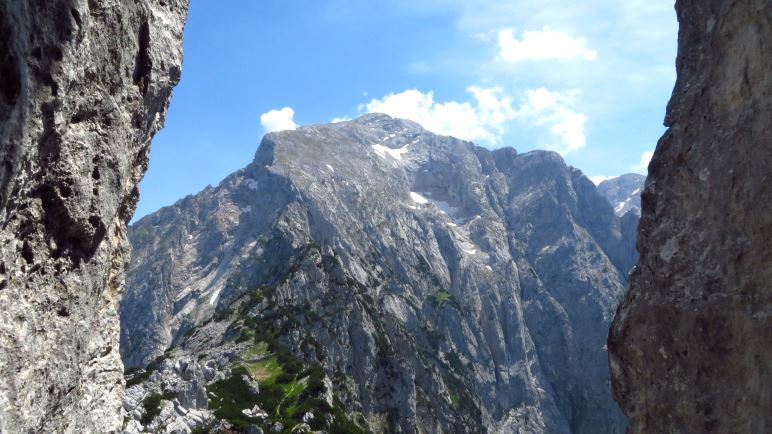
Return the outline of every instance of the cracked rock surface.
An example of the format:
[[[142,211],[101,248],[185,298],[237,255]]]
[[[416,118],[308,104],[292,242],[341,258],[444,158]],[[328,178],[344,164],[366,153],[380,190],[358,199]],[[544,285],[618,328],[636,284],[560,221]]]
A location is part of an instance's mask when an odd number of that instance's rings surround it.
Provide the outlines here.
[[[119,330],[118,311],[128,254],[125,227],[132,214],[138,197],[137,185],[146,168],[150,139],[162,124],[172,89],[180,78],[182,32],[187,10],[187,0],[54,0],[48,1],[6,0],[0,5],[0,226],[0,432],[113,432],[121,429],[123,388],[122,365],[118,350]]]
[[[630,289],[614,318],[609,337],[609,355],[615,396],[630,419],[630,433],[681,432],[772,432],[772,241],[772,31],[772,9],[768,0],[680,0],[675,4],[680,25],[677,67],[678,77],[665,119],[668,129],[657,145],[643,193],[638,245],[640,261],[632,276]]]

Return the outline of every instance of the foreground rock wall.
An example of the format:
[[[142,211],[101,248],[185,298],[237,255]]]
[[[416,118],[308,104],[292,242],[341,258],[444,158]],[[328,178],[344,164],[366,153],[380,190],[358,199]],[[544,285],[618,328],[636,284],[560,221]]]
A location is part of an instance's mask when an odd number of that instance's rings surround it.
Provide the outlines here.
[[[163,121],[171,90],[180,78],[182,32],[188,0],[53,0],[49,1],[7,0],[0,2],[0,234],[0,432],[105,432],[119,430],[122,422],[121,399],[123,392],[122,365],[118,350],[119,338],[118,306],[128,253],[124,227],[132,215],[138,195],[137,185],[146,168],[150,140]]]
[[[768,432],[772,431],[772,226],[772,10],[768,0],[683,0],[676,3],[679,22],[678,78],[665,122],[669,128],[657,146],[642,199],[643,209],[638,242],[641,260],[632,277],[630,289],[615,318],[609,338],[610,365],[616,398],[630,418],[630,432]]]

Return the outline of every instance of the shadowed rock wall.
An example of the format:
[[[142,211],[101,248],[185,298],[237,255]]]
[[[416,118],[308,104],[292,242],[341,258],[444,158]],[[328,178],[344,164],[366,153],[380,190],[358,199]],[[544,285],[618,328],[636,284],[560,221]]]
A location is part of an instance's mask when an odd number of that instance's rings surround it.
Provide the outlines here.
[[[681,432],[770,432],[772,426],[772,199],[772,9],[768,0],[681,0],[676,5],[680,27],[677,65],[678,79],[666,115],[668,130],[657,145],[643,194],[638,243],[640,262],[631,279],[631,289],[619,308],[609,334],[609,354],[615,397],[630,418],[630,433]]]

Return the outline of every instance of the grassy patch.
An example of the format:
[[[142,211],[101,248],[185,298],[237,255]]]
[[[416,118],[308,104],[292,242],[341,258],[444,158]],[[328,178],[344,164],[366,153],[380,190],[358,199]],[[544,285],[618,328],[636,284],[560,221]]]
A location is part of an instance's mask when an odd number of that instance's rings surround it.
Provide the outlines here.
[[[454,410],[458,410],[460,405],[460,397],[456,394],[451,391],[448,391],[452,407]]]
[[[268,348],[268,344],[265,342],[259,342],[254,345],[242,351],[238,356],[243,360],[248,361],[252,361],[261,358],[269,353]]]
[[[310,324],[318,324],[322,319],[310,303],[295,305],[280,304],[274,288],[262,286],[241,297],[222,312],[235,312],[230,317],[229,334],[239,342],[254,342],[239,353],[230,377],[210,384],[207,388],[210,408],[218,419],[227,420],[238,431],[253,423],[265,431],[276,422],[282,423],[285,428],[281,433],[290,433],[307,412],[313,412],[314,418],[308,422],[312,429],[336,433],[361,434],[369,432],[362,424],[351,421],[343,405],[338,400],[331,406],[324,398],[328,392],[325,380],[325,370],[316,359],[313,364],[305,363],[286,347],[286,337],[291,333],[300,332],[301,347],[314,349],[318,344],[304,332]],[[287,279],[302,265],[306,255],[319,253],[318,247],[310,246],[299,250],[290,263]],[[322,255],[321,266],[326,272],[340,267],[340,261],[333,256]],[[241,412],[257,405],[269,415],[265,419],[249,418]],[[259,383],[259,393],[253,393],[249,386],[250,379]],[[287,269],[277,269],[275,274],[280,275]]]
[[[430,294],[429,298],[432,303],[440,305],[444,303],[448,302],[454,298],[448,291],[440,290]]]
[[[452,294],[445,290],[439,290],[432,293],[428,296],[428,299],[431,304],[435,306],[441,307],[446,305],[450,305],[460,311],[460,305],[457,300]]]
[[[275,380],[284,372],[279,364],[276,356],[270,356],[270,357],[251,363],[247,362],[242,364],[248,370],[251,377],[257,380],[260,385],[275,383]]]

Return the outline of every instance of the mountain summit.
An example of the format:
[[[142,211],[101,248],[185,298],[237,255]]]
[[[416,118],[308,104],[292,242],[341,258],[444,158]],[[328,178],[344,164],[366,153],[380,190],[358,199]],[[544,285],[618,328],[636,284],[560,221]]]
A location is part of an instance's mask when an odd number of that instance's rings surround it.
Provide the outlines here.
[[[598,192],[605,197],[614,207],[614,212],[621,217],[631,211],[639,218],[641,214],[641,193],[644,187],[646,177],[642,175],[634,173],[629,173],[601,182],[598,186]]]
[[[609,322],[625,289],[628,272],[637,258],[625,224],[582,172],[566,165],[557,153],[538,151],[520,154],[510,147],[491,151],[462,140],[432,134],[415,123],[371,113],[351,121],[266,134],[251,164],[221,182],[138,221],[128,232],[134,250],[121,311],[121,353],[129,369],[126,408],[129,413],[128,432],[144,427],[189,430],[195,427],[236,430],[362,432],[622,433],[626,422],[610,396],[605,343]]]

